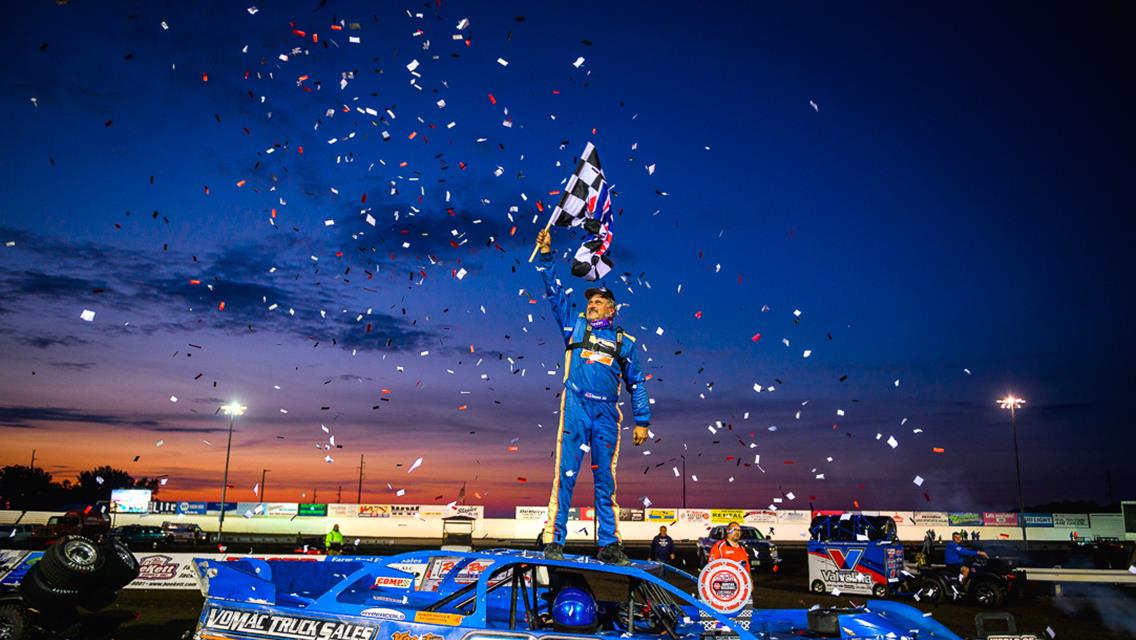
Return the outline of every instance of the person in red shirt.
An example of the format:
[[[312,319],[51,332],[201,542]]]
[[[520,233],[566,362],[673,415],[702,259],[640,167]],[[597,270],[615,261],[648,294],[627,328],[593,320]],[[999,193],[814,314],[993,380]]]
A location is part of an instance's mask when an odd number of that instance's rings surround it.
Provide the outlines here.
[[[736,522],[730,522],[727,526],[726,537],[714,544],[711,548],[708,556],[711,561],[721,558],[733,560],[743,564],[747,572],[751,571],[748,550],[740,543],[741,533],[741,525]]]

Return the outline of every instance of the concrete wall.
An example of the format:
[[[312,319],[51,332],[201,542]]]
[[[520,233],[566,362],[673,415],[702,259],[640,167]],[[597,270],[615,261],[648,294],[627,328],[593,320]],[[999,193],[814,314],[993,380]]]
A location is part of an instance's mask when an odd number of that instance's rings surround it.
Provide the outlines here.
[[[353,538],[439,538],[442,530],[441,518],[403,517],[369,518],[344,516],[336,517],[247,517],[229,512],[225,518],[225,531],[231,533],[321,536],[337,523],[349,541]],[[678,520],[669,522],[620,522],[620,532],[625,541],[649,541],[657,532],[660,524],[665,524],[676,541],[692,541],[704,535],[712,525],[707,522]],[[543,519],[528,520],[484,518],[476,521],[474,536],[479,539],[534,540],[543,527]],[[931,529],[945,539],[953,530],[964,529],[980,532],[982,540],[1021,540],[1021,529],[1016,527],[974,526],[937,526],[913,525],[908,522],[898,525],[899,538],[906,541],[920,541],[926,530]],[[217,531],[218,515],[118,514],[114,518],[114,525],[139,524],[160,526],[163,522],[170,521],[199,524],[205,531]],[[777,515],[791,521],[751,524],[767,535],[772,526],[774,540],[807,540],[810,512],[785,512]],[[1120,514],[1091,514],[1091,528],[1078,528],[1077,532],[1080,537],[1104,536],[1125,537]],[[1031,540],[1065,541],[1075,529],[1064,527],[1041,528],[1030,527],[1027,532]],[[46,522],[51,512],[28,512],[19,518],[21,512],[0,510],[0,524],[18,521],[36,524]],[[594,521],[572,520],[568,527],[570,540],[589,540],[594,534]]]

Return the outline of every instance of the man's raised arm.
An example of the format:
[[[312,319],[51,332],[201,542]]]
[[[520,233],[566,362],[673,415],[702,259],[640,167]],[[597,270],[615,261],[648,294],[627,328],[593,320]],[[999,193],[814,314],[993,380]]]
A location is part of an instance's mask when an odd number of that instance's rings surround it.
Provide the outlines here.
[[[547,296],[556,320],[567,345],[574,327],[570,317],[568,301],[564,293],[564,289],[556,276],[549,232],[545,229],[538,233],[537,242],[540,253],[540,260],[536,269],[541,273],[544,283]]]

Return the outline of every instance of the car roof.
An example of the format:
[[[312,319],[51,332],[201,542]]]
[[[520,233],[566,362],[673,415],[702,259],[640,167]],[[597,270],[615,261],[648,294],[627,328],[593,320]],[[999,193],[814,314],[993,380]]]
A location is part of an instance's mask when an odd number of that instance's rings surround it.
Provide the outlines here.
[[[608,564],[589,556],[565,554],[565,560],[552,560],[545,558],[542,551],[534,551],[499,548],[482,551],[465,552],[436,550],[414,551],[387,557],[385,564],[396,564],[416,560],[426,561],[435,557],[457,557],[477,560],[492,561],[496,569],[518,564],[534,564],[543,566],[592,571],[641,577],[647,574],[658,577],[662,574],[663,564],[654,561],[632,560],[630,565],[622,566]]]

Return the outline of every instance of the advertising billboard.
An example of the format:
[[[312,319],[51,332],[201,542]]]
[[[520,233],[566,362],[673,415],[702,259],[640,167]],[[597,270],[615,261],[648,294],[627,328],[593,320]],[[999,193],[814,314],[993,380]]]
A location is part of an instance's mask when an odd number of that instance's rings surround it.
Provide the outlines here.
[[[111,513],[122,513],[145,514],[149,512],[152,493],[151,489],[113,489],[111,493]]]

